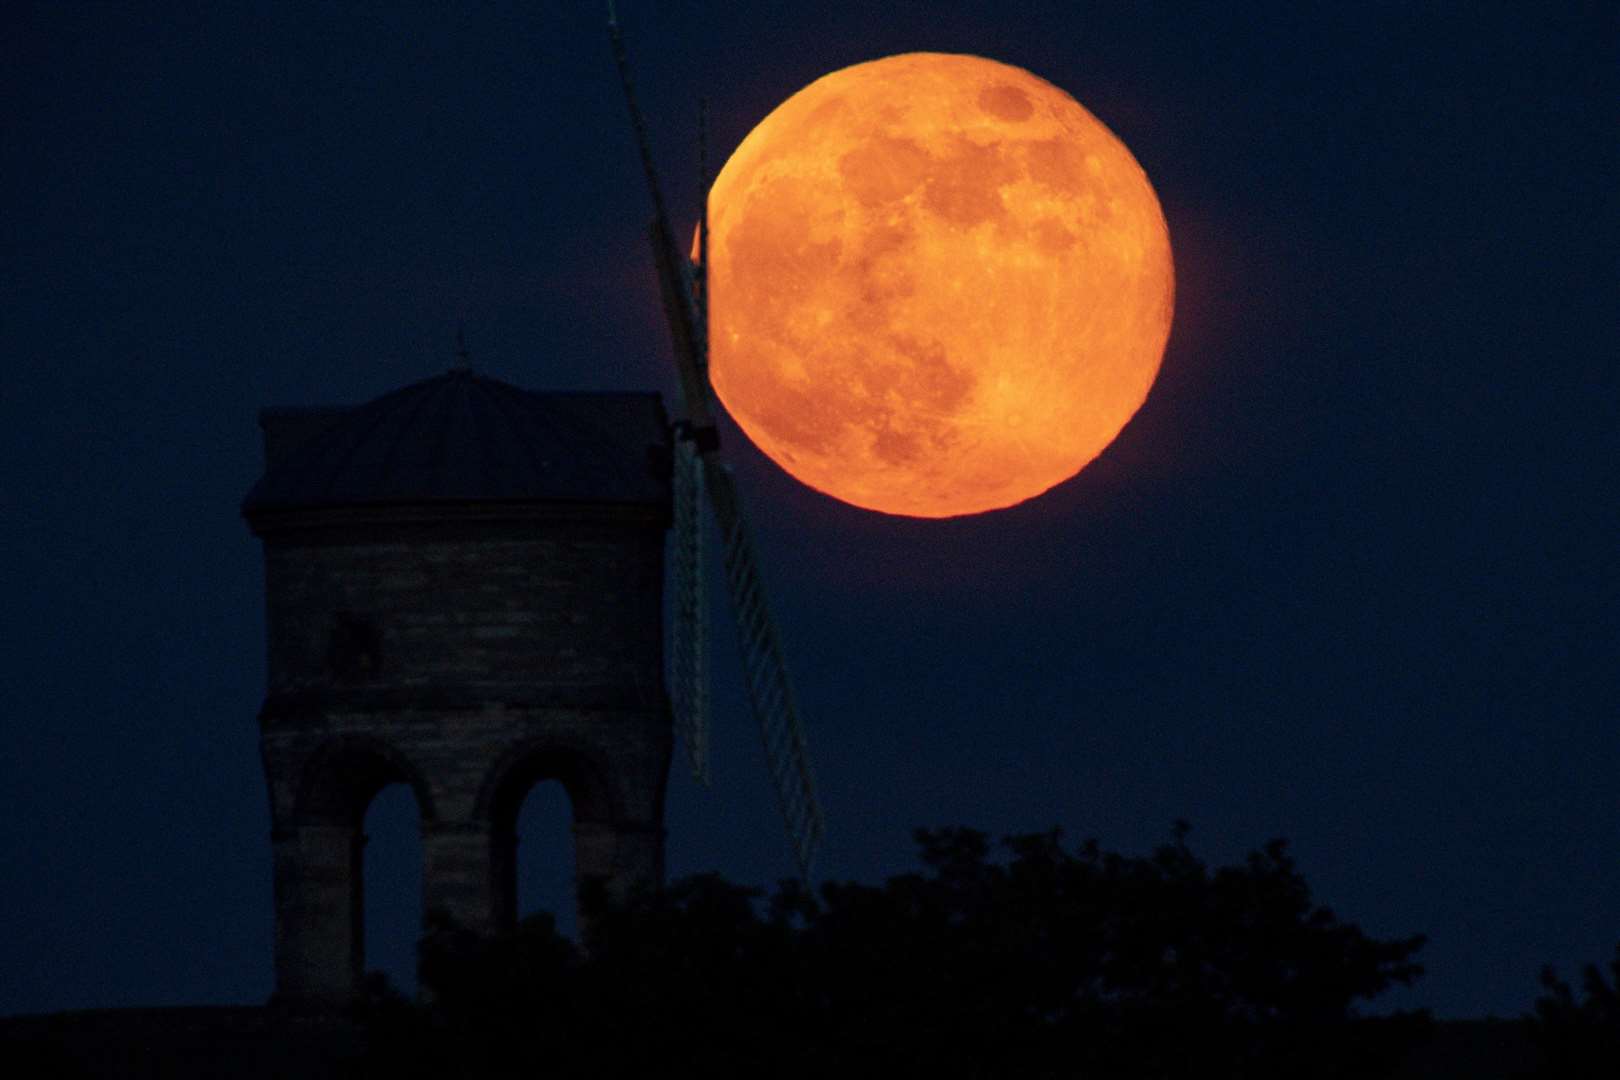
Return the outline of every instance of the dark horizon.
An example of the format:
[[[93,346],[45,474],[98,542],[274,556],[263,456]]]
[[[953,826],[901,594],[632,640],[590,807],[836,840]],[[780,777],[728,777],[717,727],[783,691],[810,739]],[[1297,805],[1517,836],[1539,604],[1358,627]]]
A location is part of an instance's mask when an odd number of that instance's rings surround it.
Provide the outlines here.
[[[943,3],[915,10],[723,5],[700,19],[657,4],[619,10],[672,208],[686,222],[696,201],[696,104],[706,94],[716,160],[778,102],[827,70],[906,50],[973,52],[1025,67],[1072,93],[1130,146],[1163,203],[1177,269],[1177,310],[1159,382],[1120,438],[1077,478],[1008,511],[934,522],[864,513],[795,484],[724,421],[806,719],[829,831],[817,873],[872,882],[910,867],[913,827],[964,824],[996,834],[1062,829],[1120,851],[1147,852],[1186,818],[1194,850],[1213,865],[1285,836],[1318,900],[1378,938],[1426,933],[1425,978],[1379,1003],[1449,1017],[1516,1016],[1532,1007],[1544,963],[1571,980],[1620,942],[1620,727],[1616,390],[1613,20],[1594,8],[1418,5],[1369,12],[1321,4],[1199,9]],[[0,345],[12,366],[0,407],[1,605],[12,629],[0,750],[5,891],[0,1015],[92,1007],[263,1002],[271,981],[269,817],[254,718],[265,688],[262,557],[237,508],[262,467],[255,416],[261,406],[355,404],[449,368],[463,324],[474,369],[534,390],[674,390],[667,338],[644,234],[648,205],[600,13],[400,6],[378,11],[153,10],[19,3],[0,13],[5,167],[0,169]],[[793,871],[715,592],[715,790],[699,791],[676,756],[667,809],[669,870],[766,885]],[[409,794],[396,786],[375,803],[377,965],[410,955]],[[519,825],[552,857],[564,851],[566,802],[550,787],[531,796]],[[566,870],[527,859],[526,904],[561,897]]]

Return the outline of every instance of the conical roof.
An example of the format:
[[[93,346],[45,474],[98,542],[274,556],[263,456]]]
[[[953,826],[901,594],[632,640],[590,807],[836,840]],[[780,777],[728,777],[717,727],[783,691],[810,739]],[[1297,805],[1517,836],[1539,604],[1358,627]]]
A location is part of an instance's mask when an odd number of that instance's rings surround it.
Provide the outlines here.
[[[262,411],[267,470],[244,499],[242,513],[250,516],[267,511],[384,504],[565,501],[601,503],[664,504],[669,498],[669,432],[661,400],[653,393],[534,393],[460,367],[349,408],[270,408]]]

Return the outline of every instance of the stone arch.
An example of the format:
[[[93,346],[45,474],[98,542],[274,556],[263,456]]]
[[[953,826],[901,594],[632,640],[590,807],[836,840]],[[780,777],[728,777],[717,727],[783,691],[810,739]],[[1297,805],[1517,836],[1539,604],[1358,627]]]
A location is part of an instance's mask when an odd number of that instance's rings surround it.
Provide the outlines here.
[[[350,734],[335,737],[318,746],[302,767],[292,814],[296,823],[359,826],[371,801],[384,786],[401,781],[412,789],[424,826],[438,819],[432,789],[421,770],[399,748],[385,740],[371,736]]]
[[[610,821],[618,818],[623,811],[611,781],[612,771],[587,750],[550,739],[528,740],[511,748],[496,761],[484,778],[475,805],[475,818],[498,830],[510,828],[527,793],[535,784],[545,780],[558,780],[567,792],[576,821]]]
[[[555,779],[566,792],[572,813],[576,889],[586,878],[606,876],[604,871],[595,868],[588,852],[582,851],[582,838],[588,838],[593,830],[609,829],[623,814],[609,768],[584,749],[552,739],[534,739],[513,747],[500,757],[487,773],[475,804],[475,819],[487,825],[491,842],[492,900],[494,925],[498,929],[510,929],[517,920],[517,818],[526,796],[539,783]]]
[[[275,823],[275,867],[277,916],[277,993],[292,999],[344,1000],[357,984],[365,962],[364,818],[373,798],[387,785],[401,781],[411,788],[423,830],[438,817],[432,791],[422,770],[399,748],[388,741],[364,734],[344,734],[323,741],[299,765],[292,804]]]

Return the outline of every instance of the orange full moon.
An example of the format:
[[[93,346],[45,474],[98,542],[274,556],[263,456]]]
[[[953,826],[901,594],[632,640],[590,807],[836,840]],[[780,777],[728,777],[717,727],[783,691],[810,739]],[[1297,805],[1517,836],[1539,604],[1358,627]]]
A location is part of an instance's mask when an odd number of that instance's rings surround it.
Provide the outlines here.
[[[913,53],[858,64],[821,77],[776,108],[739,144],[710,189],[710,374],[716,393],[740,427],[763,451],[804,484],[857,506],[898,515],[941,518],[1019,504],[1075,474],[1105,448],[1142,404],[1158,370],[1171,322],[1174,282],[1167,226],[1147,176],[1121,141],[1067,93],[1023,69],[968,55]]]

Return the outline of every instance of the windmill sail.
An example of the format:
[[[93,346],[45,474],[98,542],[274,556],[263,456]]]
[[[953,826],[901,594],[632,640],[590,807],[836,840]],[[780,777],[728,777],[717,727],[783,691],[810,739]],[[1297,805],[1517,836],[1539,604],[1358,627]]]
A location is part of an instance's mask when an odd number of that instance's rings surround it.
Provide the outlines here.
[[[729,468],[711,458],[705,461],[705,478],[725,544],[724,561],[749,699],[760,729],[770,772],[801,876],[807,879],[825,828],[809,765],[806,740],[776,630],[771,619],[758,569],[751,536]]]
[[[767,760],[801,876],[806,878],[824,831],[822,812],[815,796],[804,736],[777,634],[769,614],[752,541],[731,472],[714,457],[719,441],[714,419],[706,360],[706,302],[701,277],[696,297],[666,211],[618,24],[609,2],[609,33],[655,214],[650,239],[673,344],[681,391],[677,470],[689,469],[707,492],[724,540],[724,561],[750,703],[764,741]],[[708,731],[702,707],[707,691],[676,683],[677,719],[695,769],[707,776]],[[677,575],[689,557],[696,586],[690,611],[699,614],[701,547],[694,503],[702,499],[696,483],[691,491],[677,491],[677,516],[689,511],[689,552],[677,528]],[[677,596],[675,669],[697,679],[705,676],[702,632],[682,633],[681,598]],[[706,253],[706,203],[700,228],[700,248]]]

